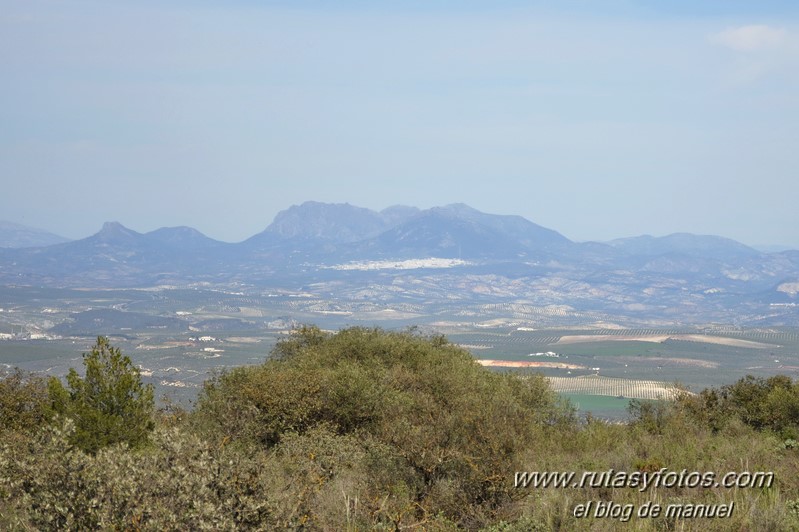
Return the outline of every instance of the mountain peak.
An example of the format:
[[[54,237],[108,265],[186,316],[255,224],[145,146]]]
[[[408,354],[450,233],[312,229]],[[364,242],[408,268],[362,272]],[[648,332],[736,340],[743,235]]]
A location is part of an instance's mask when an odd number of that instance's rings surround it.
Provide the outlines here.
[[[175,227],[163,227],[150,232],[147,234],[154,236],[163,236],[189,238],[208,238],[198,230],[188,226],[179,226]]]
[[[467,214],[471,215],[476,214],[485,214],[480,211],[464,203],[453,203],[440,207],[435,208],[437,209],[444,210],[459,214]]]
[[[747,257],[758,256],[758,251],[732,239],[711,235],[701,235],[681,232],[659,237],[648,235],[616,239],[608,242],[608,244],[629,254],[653,256],[671,253],[676,253],[690,256],[707,257],[713,256],[718,258]]]
[[[380,214],[389,227],[392,227],[404,222],[417,215],[421,212],[419,208],[405,205],[392,205],[380,211]]]
[[[117,221],[104,222],[101,230],[93,236],[96,238],[103,241],[120,240],[130,240],[142,235],[132,230],[127,228]]]
[[[206,246],[211,246],[220,244],[220,242],[208,237],[196,229],[186,226],[180,226],[176,227],[163,227],[150,232],[145,235],[149,240],[174,247],[188,249]]]
[[[366,208],[353,206],[348,203],[339,204],[308,201],[299,206],[295,205],[278,213],[274,220],[265,231],[286,238],[300,238],[325,240],[337,242],[350,242],[376,235],[385,229],[385,222],[379,213]]]

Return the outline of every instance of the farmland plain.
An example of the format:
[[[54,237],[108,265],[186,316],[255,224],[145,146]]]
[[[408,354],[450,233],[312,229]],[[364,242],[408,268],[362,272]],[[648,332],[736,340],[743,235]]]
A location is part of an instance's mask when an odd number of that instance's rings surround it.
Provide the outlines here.
[[[329,330],[356,325],[398,330],[414,327],[424,334],[442,334],[454,343],[462,346],[495,371],[540,372],[552,379],[556,389],[570,395],[582,409],[595,409],[609,416],[631,398],[647,396],[630,392],[579,390],[567,385],[571,380],[593,376],[628,381],[628,391],[635,381],[651,381],[667,387],[677,385],[692,392],[732,382],[748,374],[763,376],[785,374],[795,378],[799,370],[799,329],[790,327],[741,327],[714,323],[685,326],[640,326],[587,319],[580,325],[567,313],[548,312],[547,319],[520,319],[503,306],[434,305],[424,302],[339,299],[312,286],[290,291],[234,286],[224,288],[205,286],[112,290],[0,287],[0,365],[64,376],[70,367],[81,369],[81,354],[88,351],[98,335],[108,336],[139,366],[146,381],[155,384],[159,396],[186,404],[193,400],[209,375],[226,368],[266,361],[274,344],[298,324],[314,324]]]

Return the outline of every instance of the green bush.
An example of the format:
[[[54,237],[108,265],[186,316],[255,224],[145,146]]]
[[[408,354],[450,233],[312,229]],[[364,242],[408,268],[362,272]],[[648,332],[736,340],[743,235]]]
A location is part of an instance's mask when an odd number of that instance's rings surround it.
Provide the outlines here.
[[[49,394],[54,412],[75,420],[75,430],[70,439],[71,443],[86,452],[93,453],[106,446],[122,442],[134,447],[144,444],[154,425],[153,421],[154,401],[152,385],[144,386],[141,381],[140,372],[127,356],[123,356],[120,350],[111,346],[107,338],[99,336],[90,353],[84,354],[85,377],[81,378],[72,367],[66,377],[68,389],[56,378],[51,378],[48,383]]]
[[[499,505],[517,495],[508,481],[508,472],[522,467],[519,450],[529,446],[543,425],[554,423],[566,415],[559,407],[546,381],[538,375],[525,378],[491,372],[476,364],[471,354],[439,337],[426,338],[408,332],[398,333],[355,327],[331,335],[307,326],[276,346],[273,358],[260,366],[240,368],[225,372],[205,384],[195,415],[221,438],[257,443],[268,448],[281,443],[287,434],[302,434],[321,425],[340,435],[361,435],[382,444],[414,471],[418,482],[410,482],[419,506],[429,513],[441,512],[445,516],[463,518],[465,506],[479,505],[478,521]]]
[[[47,422],[51,416],[50,404],[46,380],[42,376],[28,373],[16,369],[11,373],[0,378],[0,433],[7,431],[27,432],[37,429]]]
[[[713,430],[721,430],[733,417],[758,430],[769,430],[779,435],[784,439],[796,439],[799,435],[799,383],[794,383],[790,377],[780,375],[768,378],[756,377],[749,375],[730,385],[704,390],[697,396],[683,396],[678,402],[680,408]]]
[[[135,452],[123,443],[102,448],[93,456],[69,445],[76,428],[71,419],[62,418],[60,422],[46,428],[25,445],[0,445],[0,484],[10,491],[5,500],[6,512],[0,512],[0,528],[32,530],[235,530],[256,528],[277,529],[283,525],[272,518],[274,506],[287,482],[274,482],[272,477],[279,478],[267,457],[257,454],[246,456],[214,448],[198,438],[178,429],[159,429],[154,432],[151,445]]]

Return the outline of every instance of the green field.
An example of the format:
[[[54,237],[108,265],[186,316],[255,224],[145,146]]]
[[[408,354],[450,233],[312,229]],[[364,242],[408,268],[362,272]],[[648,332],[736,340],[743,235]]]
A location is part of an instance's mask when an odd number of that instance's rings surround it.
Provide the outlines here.
[[[582,415],[590,413],[595,417],[617,419],[625,419],[627,416],[627,410],[631,399],[595,395],[560,393],[559,396],[569,400],[571,404],[577,408],[578,412]]]

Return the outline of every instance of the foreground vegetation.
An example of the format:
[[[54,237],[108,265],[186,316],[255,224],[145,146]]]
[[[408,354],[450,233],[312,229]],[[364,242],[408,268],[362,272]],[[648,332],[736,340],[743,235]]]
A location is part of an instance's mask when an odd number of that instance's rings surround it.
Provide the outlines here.
[[[0,381],[0,529],[209,530],[257,529],[360,530],[372,529],[601,530],[799,530],[799,385],[786,377],[752,378],[668,403],[634,402],[631,422],[625,425],[578,419],[569,405],[560,402],[543,377],[494,373],[475,364],[470,354],[440,338],[354,327],[331,335],[307,326],[280,343],[262,365],[230,369],[209,379],[193,411],[170,408],[154,411],[151,389],[142,385],[138,369],[103,337],[84,359],[85,377],[71,371],[66,382],[15,372]],[[762,471],[775,473],[770,487],[662,487],[644,490],[629,487],[517,488],[513,484],[516,471],[614,471],[654,473],[665,468],[670,471],[729,472]],[[730,518],[650,518],[574,517],[575,506],[594,500],[639,508],[648,503],[735,504]]]

